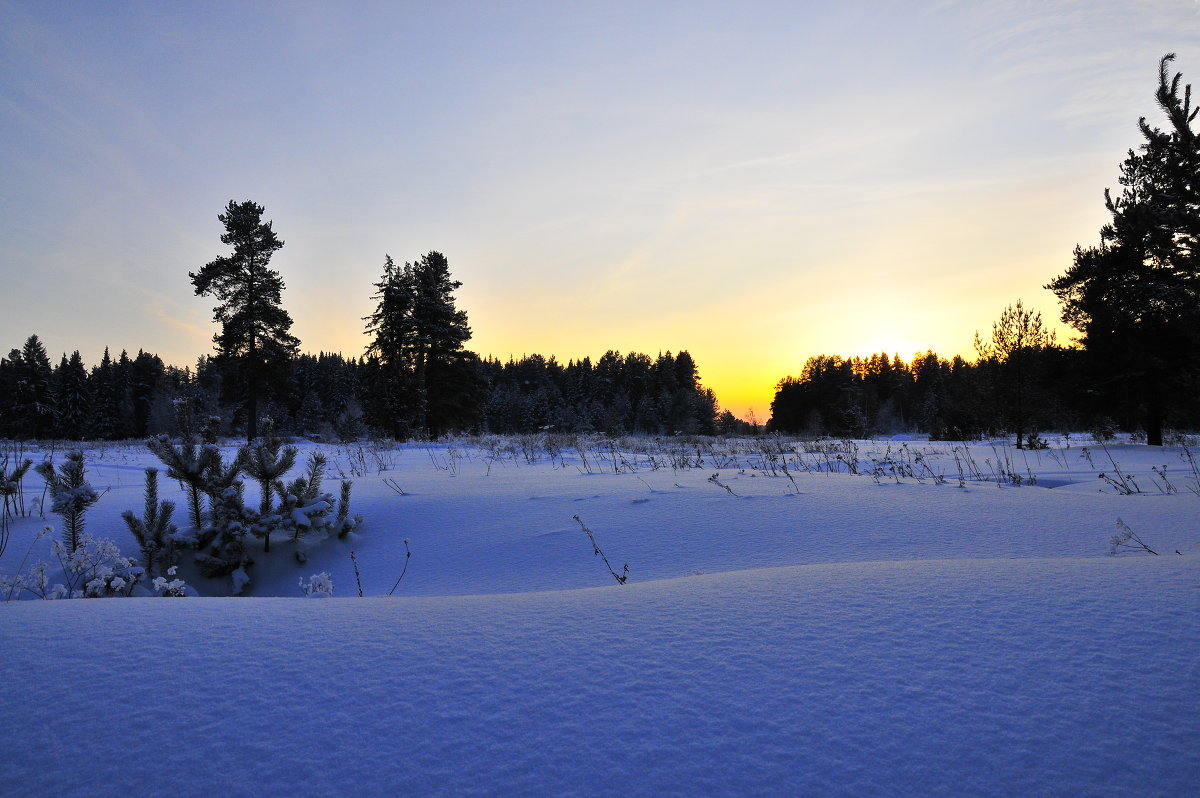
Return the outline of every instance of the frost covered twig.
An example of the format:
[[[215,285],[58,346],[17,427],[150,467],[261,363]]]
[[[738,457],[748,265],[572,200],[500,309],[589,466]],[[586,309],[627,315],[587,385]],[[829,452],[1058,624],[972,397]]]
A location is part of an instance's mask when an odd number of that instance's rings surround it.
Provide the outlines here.
[[[1123,473],[1104,442],[1100,440],[1100,444],[1109,460],[1116,475],[1115,478],[1106,473],[1100,473],[1099,478],[1111,485],[1122,495],[1130,495],[1134,493],[1142,493],[1132,475],[1127,475]]]
[[[712,475],[706,480],[724,489],[731,495],[736,497],[738,496],[729,485],[722,483],[719,479],[719,472]]]
[[[628,563],[624,564],[622,573],[618,574],[614,569],[596,542],[593,531],[585,525],[578,515],[572,515],[573,519],[577,521],[583,530],[587,535],[593,547],[593,552],[595,556],[600,556],[613,577],[619,584],[623,584],[627,581],[629,569]]]

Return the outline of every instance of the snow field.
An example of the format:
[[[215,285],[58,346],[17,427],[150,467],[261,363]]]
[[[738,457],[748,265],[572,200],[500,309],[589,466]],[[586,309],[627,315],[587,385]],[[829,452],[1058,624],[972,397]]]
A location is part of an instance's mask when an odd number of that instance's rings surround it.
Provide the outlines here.
[[[1035,473],[1046,487],[902,480],[810,472],[771,477],[752,466],[585,474],[570,455],[562,465],[486,462],[486,450],[461,448],[455,473],[433,466],[450,449],[408,446],[389,453],[388,471],[357,476],[352,510],[367,519],[361,533],[312,546],[303,567],[277,541],[253,569],[252,595],[299,596],[298,579],[330,571],[338,597],[356,596],[349,549],[357,553],[367,597],[13,602],[0,607],[4,668],[0,714],[12,737],[0,767],[0,794],[128,794],[586,795],[1191,795],[1200,783],[1200,498],[1182,486],[1172,494],[1113,495],[1071,450],[1065,467],[1045,456]],[[152,463],[133,448],[89,460],[89,476],[98,490],[114,484],[89,515],[89,529],[136,551],[117,514],[140,506],[140,467]],[[1105,556],[1118,515],[1163,556]],[[615,566],[630,562],[630,582],[619,587],[592,552],[572,514],[581,515]],[[1131,447],[1114,452],[1140,478],[1168,452]],[[0,569],[9,573],[42,521],[19,522]],[[383,598],[403,566],[402,537],[412,539],[413,559],[394,599]],[[715,472],[737,497],[707,480]]]

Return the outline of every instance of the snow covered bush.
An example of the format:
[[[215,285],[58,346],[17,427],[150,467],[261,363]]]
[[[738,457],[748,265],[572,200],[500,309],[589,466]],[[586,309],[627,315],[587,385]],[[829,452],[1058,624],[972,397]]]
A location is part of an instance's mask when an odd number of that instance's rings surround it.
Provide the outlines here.
[[[246,535],[254,531],[259,521],[258,514],[245,506],[238,486],[231,486],[224,489],[218,496],[210,497],[210,523],[191,541],[197,550],[195,559],[205,576],[212,578],[233,574],[238,571],[242,572],[253,563],[246,550],[245,543]],[[249,577],[244,580],[235,579],[234,594],[239,593]]]
[[[322,490],[322,483],[327,463],[326,457],[320,453],[313,453],[309,459],[305,475],[288,484],[278,479],[274,486],[280,502],[275,514],[277,528],[288,533],[292,542],[306,536],[335,535],[341,539],[363,523],[361,516],[349,517],[349,506],[352,481],[342,480],[336,515],[331,515],[335,506],[333,495]]]
[[[318,598],[333,597],[333,585],[331,577],[328,572],[322,572],[317,574],[313,574],[307,582],[302,578],[299,581],[300,588],[306,597]]]
[[[20,573],[8,580],[0,581],[0,587],[8,594],[27,592],[41,599],[60,599],[114,597],[129,597],[144,575],[144,570],[133,561],[122,556],[114,542],[106,538],[94,539],[84,532],[73,550],[66,541],[53,540],[51,551],[60,566],[56,569],[42,561],[31,567],[28,573]]]
[[[183,597],[189,595],[188,588],[184,580],[176,577],[177,568],[173,566],[167,569],[167,576],[173,577],[169,580],[161,576],[157,577],[153,580],[152,587],[157,596],[168,597]]]
[[[270,514],[272,502],[272,489],[275,482],[283,477],[294,465],[299,451],[293,446],[283,446],[283,442],[275,433],[273,420],[266,416],[263,420],[263,430],[260,442],[254,446],[247,445],[241,449],[241,457],[245,473],[260,483],[261,495],[260,514],[264,516]],[[269,537],[267,537],[264,546],[265,551],[269,551]]]
[[[64,522],[63,533],[63,543],[73,552],[83,541],[84,517],[88,508],[98,500],[99,496],[85,478],[84,454],[80,451],[67,453],[64,463],[56,471],[52,462],[48,460],[41,463],[35,469],[44,480],[52,498],[51,510],[62,516]]]
[[[248,536],[263,539],[263,553],[269,553],[271,537],[277,534],[295,544],[302,538],[319,539],[332,534],[342,538],[362,524],[362,517],[349,515],[350,480],[343,481],[340,502],[321,488],[327,460],[319,452],[311,455],[304,475],[288,484],[277,478],[270,486],[279,502],[272,507],[269,495],[263,499],[258,510],[245,504],[239,472],[258,455],[248,454],[245,448],[228,467],[222,467],[219,454],[209,461],[207,486],[210,507],[209,524],[195,534],[174,536],[175,540],[186,539],[197,551],[195,559],[206,577],[231,576],[233,594],[239,594],[250,581],[249,569],[254,563],[247,550]],[[304,562],[307,556],[298,547],[294,552],[298,561]],[[270,452],[263,451],[261,465],[267,466]],[[250,465],[251,474],[255,473],[256,466]]]

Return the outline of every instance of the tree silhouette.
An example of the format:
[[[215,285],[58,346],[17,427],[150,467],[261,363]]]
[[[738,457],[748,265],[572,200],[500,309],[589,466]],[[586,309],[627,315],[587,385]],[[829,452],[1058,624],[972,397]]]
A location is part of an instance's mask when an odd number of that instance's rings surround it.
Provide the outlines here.
[[[1062,319],[1077,329],[1094,366],[1095,389],[1107,396],[1109,405],[1126,405],[1144,421],[1148,443],[1161,446],[1164,417],[1174,404],[1195,404],[1194,380],[1200,368],[1200,141],[1191,126],[1198,112],[1191,104],[1191,85],[1180,94],[1181,73],[1170,77],[1167,69],[1175,54],[1168,54],[1161,59],[1156,99],[1171,124],[1166,131],[1151,127],[1143,117],[1138,125],[1146,141],[1121,164],[1118,182],[1124,187],[1119,198],[1105,190],[1105,204],[1113,219],[1101,229],[1099,247],[1076,247],[1073,266],[1046,286],[1063,302]]]
[[[977,331],[975,335],[975,349],[981,361],[990,361],[1001,368],[1002,390],[1011,401],[1010,407],[1015,427],[1017,448],[1023,448],[1028,419],[1027,413],[1029,395],[1042,352],[1055,344],[1055,334],[1043,325],[1041,314],[1024,308],[1022,301],[1018,300],[1015,305],[1006,307],[998,321],[993,324],[990,340],[984,341]]]
[[[225,228],[221,241],[234,247],[232,254],[214,259],[198,272],[189,274],[197,295],[213,295],[219,300],[213,315],[223,328],[214,337],[219,360],[230,367],[234,385],[244,398],[247,418],[247,442],[256,438],[258,403],[272,381],[278,381],[298,348],[299,341],[288,332],[293,321],[281,305],[282,278],[268,266],[272,255],[284,245],[272,229],[272,222],[262,222],[263,207],[251,201],[237,203],[231,200],[219,218]]]

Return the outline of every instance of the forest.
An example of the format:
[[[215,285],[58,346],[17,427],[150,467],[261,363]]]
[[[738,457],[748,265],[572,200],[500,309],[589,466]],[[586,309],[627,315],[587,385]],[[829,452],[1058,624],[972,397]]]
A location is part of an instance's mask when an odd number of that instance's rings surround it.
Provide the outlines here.
[[[688,353],[649,355],[608,351],[593,364],[589,358],[562,364],[537,354],[514,360],[467,358],[468,367],[457,375],[467,390],[451,394],[452,403],[440,402],[435,391],[431,419],[440,426],[433,435],[454,432],[531,432],[542,431],[664,434],[734,432],[743,427],[728,411],[717,414],[715,395],[699,383],[694,361]],[[227,381],[217,357],[201,356],[194,367],[176,367],[145,351],[105,358],[89,370],[76,351],[53,367],[42,343],[35,334],[0,362],[0,436],[17,439],[118,440],[176,433],[179,405],[186,403],[194,429],[213,429],[216,435],[233,435],[245,429],[245,408],[239,401],[223,399],[222,385]],[[289,361],[286,375],[262,406],[262,414],[272,418],[282,433],[328,440],[349,440],[373,434],[389,435],[387,383],[378,362],[370,358],[348,358],[336,353],[298,354]]]

